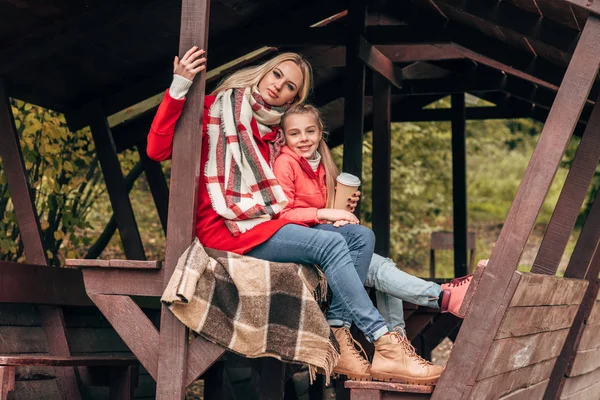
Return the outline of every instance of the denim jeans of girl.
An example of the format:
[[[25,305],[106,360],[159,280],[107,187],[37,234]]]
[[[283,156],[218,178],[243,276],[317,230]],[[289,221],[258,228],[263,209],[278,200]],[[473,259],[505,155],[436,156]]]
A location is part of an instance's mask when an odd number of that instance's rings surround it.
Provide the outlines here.
[[[338,228],[335,227],[331,224],[320,224],[313,227],[313,228],[341,234],[347,243],[354,266],[360,280],[364,284],[372,257],[375,244],[375,236],[372,230],[366,227],[356,224],[348,224]],[[352,318],[349,312],[343,305],[338,297],[333,297],[331,305],[327,317],[328,323],[332,326],[344,326],[350,328],[352,322]]]
[[[386,323],[381,315],[371,302],[356,271],[349,248],[343,236],[339,233],[292,224],[288,224],[282,227],[267,241],[250,251],[247,255],[257,258],[277,262],[293,262],[319,265],[325,273],[334,298],[338,298],[345,311],[349,312],[353,321],[371,343],[388,331]]]
[[[433,282],[429,282],[401,271],[391,259],[374,254],[371,260],[366,279],[365,286],[376,289],[377,307],[384,318],[390,330],[397,328],[405,329],[402,300],[418,305],[439,309],[438,301],[441,291],[441,286]]]

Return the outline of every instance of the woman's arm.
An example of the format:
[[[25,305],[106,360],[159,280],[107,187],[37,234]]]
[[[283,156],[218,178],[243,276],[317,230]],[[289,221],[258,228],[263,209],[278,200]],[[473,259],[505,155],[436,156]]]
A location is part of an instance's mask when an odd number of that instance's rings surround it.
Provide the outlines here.
[[[174,78],[170,88],[165,94],[152,123],[148,137],[147,153],[150,158],[157,161],[162,161],[171,157],[173,141],[173,136],[176,123],[180,116],[185,102],[185,96],[196,74],[205,69],[206,57],[199,58],[204,54],[204,50],[198,50],[198,46],[194,46],[183,56],[181,60],[176,56],[173,63],[174,69]]]

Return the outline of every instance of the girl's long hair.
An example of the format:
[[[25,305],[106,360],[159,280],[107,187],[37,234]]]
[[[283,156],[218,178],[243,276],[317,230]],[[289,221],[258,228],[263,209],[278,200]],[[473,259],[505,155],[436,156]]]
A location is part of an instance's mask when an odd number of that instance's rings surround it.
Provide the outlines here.
[[[278,55],[263,64],[242,69],[235,72],[223,80],[210,95],[215,95],[220,92],[235,88],[241,88],[252,87],[258,84],[264,76],[285,61],[292,61],[301,69],[303,76],[303,82],[292,104],[293,105],[299,104],[305,102],[311,90],[312,74],[312,70],[310,64],[303,57],[296,53],[287,52]]]
[[[335,193],[336,179],[338,175],[338,170],[330,151],[326,143],[327,135],[328,134],[324,129],[324,124],[320,113],[318,109],[311,105],[305,104],[297,104],[297,105],[290,107],[284,114],[281,121],[281,125],[284,126],[284,122],[287,117],[297,114],[308,114],[312,116],[322,133],[322,137],[318,146],[318,151],[321,156],[321,162],[325,168],[327,197],[326,208],[333,208]]]

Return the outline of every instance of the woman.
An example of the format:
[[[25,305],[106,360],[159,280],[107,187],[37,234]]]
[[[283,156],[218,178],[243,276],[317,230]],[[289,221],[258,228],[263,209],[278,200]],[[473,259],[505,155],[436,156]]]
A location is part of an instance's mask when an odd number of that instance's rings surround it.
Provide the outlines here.
[[[277,262],[318,263],[326,275],[334,297],[369,341],[374,342],[376,350],[375,360],[372,366],[364,359],[356,356],[356,351],[347,359],[342,358],[334,371],[358,379],[368,379],[372,373],[380,379],[427,384],[436,382],[443,369],[414,358],[407,350],[408,341],[398,333],[389,331],[384,320],[368,297],[355,270],[353,256],[372,245],[368,243],[347,243],[340,233],[317,230],[283,219],[277,219],[277,214],[287,205],[287,199],[270,168],[281,145],[280,118],[287,107],[304,102],[310,90],[311,73],[309,64],[295,53],[284,53],[260,65],[238,71],[225,80],[211,95],[205,97],[201,159],[201,174],[204,178],[199,184],[196,235],[204,246]],[[203,51],[194,46],[180,60],[175,56],[173,82],[159,107],[148,137],[148,156],[159,161],[171,157],[174,128],[183,108],[184,97],[196,74],[204,69]],[[345,338],[340,345],[351,346],[350,338]]]

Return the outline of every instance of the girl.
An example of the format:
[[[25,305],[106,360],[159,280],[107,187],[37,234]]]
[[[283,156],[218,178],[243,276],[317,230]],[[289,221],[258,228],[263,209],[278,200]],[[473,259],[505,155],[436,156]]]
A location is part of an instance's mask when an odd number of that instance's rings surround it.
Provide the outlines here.
[[[280,218],[301,222],[320,230],[340,233],[348,240],[363,235],[372,236],[371,230],[367,235],[354,215],[348,211],[328,208],[333,206],[335,179],[339,174],[323,137],[323,123],[318,110],[310,105],[300,104],[288,109],[282,119],[286,146],[282,148],[281,154],[275,161],[274,172],[289,201],[281,213]],[[358,276],[364,281],[366,286],[375,288],[379,310],[385,319],[390,330],[398,329],[404,332],[404,324],[402,300],[437,309],[457,315],[472,277],[459,278],[450,283],[441,286],[433,282],[428,282],[405,273],[398,269],[392,260],[374,254],[366,270],[359,270],[363,264],[356,264]],[[330,325],[338,327],[333,332],[343,331],[345,336],[349,336],[350,318],[343,314],[340,320],[329,320]]]
[[[201,155],[201,176],[198,197],[196,235],[204,246],[277,262],[317,263],[326,274],[334,299],[342,313],[347,314],[368,339],[376,344],[376,360],[371,367],[367,361],[352,354],[350,360],[340,360],[341,369],[334,371],[365,380],[371,372],[380,379],[404,382],[434,383],[441,374],[441,368],[430,365],[423,365],[408,375],[405,371],[407,362],[417,365],[418,361],[406,356],[406,344],[396,332],[390,333],[382,316],[372,304],[355,269],[355,262],[363,264],[356,269],[366,269],[374,246],[362,235],[347,239],[337,232],[312,229],[303,224],[276,217],[288,203],[284,192],[273,174],[272,163],[280,148],[281,132],[278,125],[285,109],[304,102],[310,90],[311,72],[309,64],[295,53],[283,53],[260,65],[238,71],[223,81],[211,95],[205,96]],[[197,73],[204,69],[203,51],[194,46],[180,59],[175,57],[173,82],[159,107],[148,136],[147,154],[157,162],[171,157],[174,126],[182,111],[187,91]]]

